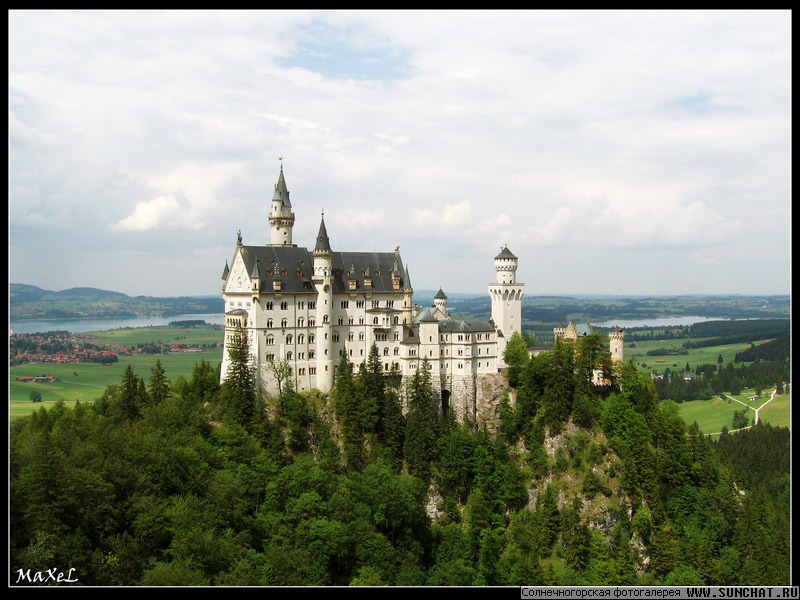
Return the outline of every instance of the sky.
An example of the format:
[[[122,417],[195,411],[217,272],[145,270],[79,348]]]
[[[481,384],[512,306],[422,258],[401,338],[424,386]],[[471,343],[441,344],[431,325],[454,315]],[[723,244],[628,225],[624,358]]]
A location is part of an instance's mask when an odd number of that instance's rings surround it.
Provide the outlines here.
[[[333,251],[392,252],[398,245],[415,289],[482,295],[495,279],[494,258],[505,245],[519,258],[518,278],[528,295],[790,294],[791,287],[791,11],[386,10],[138,11],[10,10],[9,15],[9,281],[54,290],[90,286],[137,296],[220,295],[221,274],[234,255],[238,229],[245,245],[269,244],[268,210],[282,166],[295,216],[293,243],[313,249],[323,214]]]

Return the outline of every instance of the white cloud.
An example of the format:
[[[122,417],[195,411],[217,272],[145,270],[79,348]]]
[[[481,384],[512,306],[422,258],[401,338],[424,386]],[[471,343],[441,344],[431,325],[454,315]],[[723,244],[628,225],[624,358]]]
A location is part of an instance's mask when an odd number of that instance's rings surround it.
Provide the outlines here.
[[[12,277],[57,270],[61,247],[98,247],[107,255],[146,231],[153,258],[226,245],[239,228],[252,243],[269,240],[266,217],[281,154],[297,220],[294,241],[312,246],[322,207],[339,249],[401,246],[409,257],[419,247],[424,262],[458,280],[449,289],[474,289],[475,270],[465,263],[507,244],[523,260],[545,260],[551,248],[561,262],[572,251],[598,264],[615,259],[614,252],[679,252],[717,258],[744,234],[769,235],[771,240],[707,271],[709,288],[736,280],[756,289],[785,289],[790,256],[791,166],[791,13],[787,11],[453,11],[10,11],[9,15],[9,229],[17,247],[32,244],[23,261],[11,261]],[[127,273],[126,285],[152,285],[145,270]],[[109,231],[126,232],[87,246],[84,242]],[[415,275],[416,286],[433,287],[445,283],[433,274],[427,285]],[[594,286],[589,275],[572,274],[569,281]],[[543,277],[554,294],[567,282]],[[181,272],[166,280],[180,286]],[[573,268],[587,269],[578,257]]]

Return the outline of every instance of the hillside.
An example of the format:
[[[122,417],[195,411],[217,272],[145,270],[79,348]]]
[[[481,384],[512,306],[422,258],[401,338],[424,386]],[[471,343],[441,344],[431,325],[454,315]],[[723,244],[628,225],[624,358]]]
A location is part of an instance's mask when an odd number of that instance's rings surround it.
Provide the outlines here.
[[[224,306],[221,298],[209,297],[155,297],[141,296],[131,297],[122,293],[86,287],[81,287],[58,291],[52,291],[25,284],[11,283],[9,287],[9,316],[13,320],[58,319],[81,318],[120,318],[153,315],[162,316],[197,313],[222,313]]]
[[[587,383],[595,348],[590,336],[519,362],[512,387],[500,400],[491,429],[479,423],[459,423],[432,409],[433,392],[425,363],[403,391],[396,379],[384,376],[376,345],[358,375],[342,355],[333,393],[296,393],[288,383],[278,397],[260,398],[243,370],[220,387],[219,374],[207,363],[197,364],[190,377],[168,384],[169,374],[154,368],[145,382],[129,370],[93,404],[59,405],[13,422],[10,431],[10,569],[68,563],[82,585],[368,586],[671,585],[787,585],[790,580],[790,438],[786,429],[763,426],[723,436],[715,443],[681,419],[676,403],[659,402],[651,378],[626,364],[609,387],[598,389]]]

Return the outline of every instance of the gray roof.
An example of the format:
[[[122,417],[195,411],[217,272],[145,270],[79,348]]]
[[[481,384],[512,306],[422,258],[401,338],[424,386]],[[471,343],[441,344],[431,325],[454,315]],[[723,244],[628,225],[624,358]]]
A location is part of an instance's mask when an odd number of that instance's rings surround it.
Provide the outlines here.
[[[331,248],[327,230],[325,226],[324,219],[324,215],[322,217],[314,251],[317,252],[330,252]]]
[[[517,257],[509,250],[507,246],[505,246],[501,251],[495,258],[506,258],[517,259]]]
[[[439,326],[440,332],[459,333],[486,332],[493,332],[494,328],[489,322],[454,320],[449,319],[440,321]]]
[[[311,281],[313,270],[313,256],[306,248],[293,246],[241,246],[240,252],[248,273],[253,273],[258,261],[258,272],[261,278],[261,291],[266,293],[273,292],[272,282],[277,278],[281,280],[281,293],[314,293],[315,289]],[[367,291],[364,285],[364,279],[371,279],[370,292],[389,292],[394,291],[391,274],[397,262],[400,269],[403,268],[399,255],[394,252],[332,252],[332,285],[334,293],[350,293],[349,279],[355,279],[357,292]],[[401,277],[400,289],[406,287]]]
[[[273,201],[280,200],[284,208],[291,208],[291,205],[289,197],[289,192],[285,182],[282,165],[281,168],[278,182],[275,186],[275,191],[273,197]]]
[[[447,299],[447,297],[445,293],[443,291],[441,287],[434,298],[437,299]]]

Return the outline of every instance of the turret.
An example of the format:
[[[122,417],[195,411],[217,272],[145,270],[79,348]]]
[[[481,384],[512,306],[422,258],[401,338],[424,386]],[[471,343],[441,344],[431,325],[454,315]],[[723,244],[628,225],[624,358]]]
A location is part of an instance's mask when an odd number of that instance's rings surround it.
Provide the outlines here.
[[[624,342],[625,334],[624,329],[620,327],[617,327],[609,333],[610,343],[610,351],[611,357],[614,362],[624,362]]]
[[[327,390],[332,389],[334,377],[334,361],[332,339],[332,328],[333,292],[332,279],[333,273],[332,264],[333,254],[324,220],[323,212],[313,254],[313,284],[317,292],[316,317],[316,324],[317,352],[316,357],[317,385],[320,389]]]
[[[491,318],[497,329],[497,362],[499,369],[506,366],[503,356],[507,342],[515,331],[522,333],[522,298],[524,294],[524,284],[516,282],[516,273],[518,265],[518,259],[505,245],[494,259],[496,274],[496,283],[490,284],[488,289],[491,301]]]
[[[276,246],[293,246],[292,239],[292,230],[295,219],[295,215],[292,210],[289,194],[284,177],[282,164],[279,179],[276,185],[271,205],[271,211],[268,217],[271,234],[271,245]]]
[[[434,306],[437,310],[437,316],[439,319],[443,319],[447,317],[447,296],[440,287],[438,292],[434,298]]]

